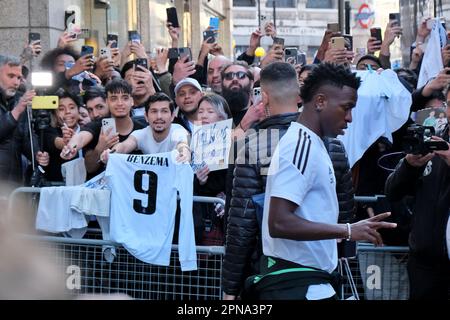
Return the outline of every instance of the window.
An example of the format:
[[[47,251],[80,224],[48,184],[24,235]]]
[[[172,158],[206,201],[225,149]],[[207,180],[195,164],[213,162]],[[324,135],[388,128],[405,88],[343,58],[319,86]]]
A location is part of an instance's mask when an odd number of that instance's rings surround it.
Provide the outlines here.
[[[307,0],[306,7],[307,8],[316,8],[325,9],[329,9],[333,8],[333,4],[332,0]]]
[[[233,6],[240,7],[254,7],[256,4],[256,0],[233,0]]]
[[[297,4],[297,0],[276,0],[276,7],[279,8],[296,8]],[[272,8],[273,6],[273,0],[267,0],[266,5],[266,7]]]

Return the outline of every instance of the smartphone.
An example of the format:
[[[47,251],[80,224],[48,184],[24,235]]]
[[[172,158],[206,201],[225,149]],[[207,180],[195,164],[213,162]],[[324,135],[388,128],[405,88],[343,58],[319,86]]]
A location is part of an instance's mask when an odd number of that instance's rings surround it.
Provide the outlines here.
[[[298,52],[297,48],[287,48],[284,50],[285,54],[285,60],[286,62],[291,64],[294,65],[298,64]]]
[[[29,33],[29,44],[34,43],[39,41],[40,43],[41,37],[40,33]]]
[[[348,51],[353,51],[353,37],[350,35],[343,35],[343,37],[345,41],[345,46]]]
[[[187,62],[192,61],[192,53],[190,48],[188,47],[178,48],[179,53],[179,57],[182,59],[187,56],[188,58]]]
[[[167,21],[172,24],[170,25],[175,28],[179,28],[180,27],[178,19],[177,11],[175,7],[171,7],[166,9],[167,15]]]
[[[81,57],[88,55],[93,55],[94,53],[94,48],[92,46],[88,46],[84,45],[83,47],[82,45],[81,53]]]
[[[32,100],[32,109],[35,110],[53,110],[58,109],[59,103],[59,97],[57,96],[34,96]]]
[[[114,34],[108,34],[107,37],[107,43],[106,43],[108,46],[109,42],[112,42],[111,47],[112,48],[117,48],[118,46],[118,35]]]
[[[392,25],[395,26],[400,26],[400,13],[391,13],[390,12],[389,17],[390,22],[396,21],[396,23]]]
[[[285,39],[284,38],[274,37],[273,40],[273,45],[280,45],[284,47],[285,43]]]
[[[327,26],[327,30],[329,30],[333,32],[333,33],[340,32],[340,30],[339,23],[328,23]]]
[[[256,87],[254,88],[253,89],[253,97],[255,98],[261,96],[261,89],[260,87]]]
[[[65,26],[65,30],[68,30],[69,26],[76,23],[75,18],[75,11],[65,11],[65,17],[64,22]]]
[[[297,58],[298,64],[299,64],[303,66],[307,64],[306,57],[306,53],[302,52],[301,52],[299,53],[298,54],[298,60]]]
[[[376,40],[382,42],[382,32],[381,28],[377,27],[374,27],[370,29],[371,38],[372,37],[378,39]]]
[[[104,118],[106,119],[102,119],[102,129],[103,133],[107,133],[109,129],[110,131],[111,129],[109,136],[115,135],[117,133],[116,124],[115,118]]]
[[[148,66],[148,60],[145,58],[139,58],[137,59],[136,59],[134,64],[136,65],[134,66],[141,66],[148,70],[149,69]],[[142,71],[138,68],[136,68],[137,71]]]
[[[129,41],[133,42],[137,42],[139,43],[141,42],[141,38],[140,34],[136,31],[129,31],[128,33]]]
[[[112,53],[110,48],[108,47],[104,47],[106,48],[101,48],[100,51],[100,58],[112,59]]]
[[[168,58],[171,59],[178,59],[179,57],[179,52],[177,48],[169,48],[168,54]]]
[[[207,30],[203,32],[203,40],[206,41],[208,39],[207,43],[215,43],[216,41],[216,32],[212,30]]]
[[[209,27],[210,25],[210,30],[217,31],[219,30],[220,20],[218,17],[211,17],[210,20]]]
[[[331,41],[331,48],[336,49],[345,49],[345,41],[344,37],[332,37],[330,43]]]

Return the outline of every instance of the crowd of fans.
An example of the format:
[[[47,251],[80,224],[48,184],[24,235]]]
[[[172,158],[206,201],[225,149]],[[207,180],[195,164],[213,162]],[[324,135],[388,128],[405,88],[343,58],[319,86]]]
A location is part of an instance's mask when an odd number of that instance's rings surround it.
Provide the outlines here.
[[[232,152],[229,169],[211,172],[206,165],[195,173],[194,195],[223,198],[227,202],[225,208],[212,205],[195,205],[193,212],[197,245],[225,245],[226,251],[223,268],[223,289],[227,298],[236,298],[242,292],[245,279],[259,272],[259,259],[262,255],[261,224],[256,196],[265,192],[268,167],[277,143],[265,133],[276,130],[280,139],[299,117],[303,107],[302,86],[307,85],[310,94],[315,84],[308,83],[308,76],[326,63],[331,64],[330,72],[341,72],[339,68],[380,71],[390,68],[390,48],[396,38],[401,37],[402,29],[394,20],[387,27],[382,41],[369,37],[366,53],[356,55],[351,48],[335,48],[330,45],[331,39],[341,33],[326,30],[320,47],[311,65],[292,65],[285,62],[285,48],[280,44],[273,44],[261,60],[254,56],[263,36],[275,38],[277,34],[273,23],[268,23],[263,30],[256,30],[251,34],[248,49],[234,61],[225,56],[218,43],[205,38],[196,61],[185,55],[172,57],[169,50],[177,48],[181,29],[167,25],[173,48],[156,49],[154,55],[147,54],[153,49],[138,41],[130,41],[120,50],[114,41],[109,41],[110,56],[81,55],[72,47],[75,40],[67,31],[60,36],[57,48],[43,53],[40,41],[30,42],[22,56],[0,55],[0,169],[1,193],[4,197],[16,186],[31,184],[42,186],[65,182],[60,168],[67,162],[77,158],[84,158],[87,180],[104,172],[110,153],[153,154],[178,149],[180,162],[190,161],[189,137],[195,125],[205,125],[229,119],[235,124],[232,134],[234,144],[243,139],[245,147]],[[422,222],[410,221],[415,202],[394,188],[407,183],[396,176],[389,188],[388,198],[375,204],[355,204],[354,196],[384,195],[386,180],[391,172],[379,167],[379,159],[384,155],[402,151],[402,141],[409,125],[414,123],[411,117],[393,136],[393,143],[381,136],[350,169],[342,142],[334,137],[322,137],[334,168],[339,209],[339,224],[350,224],[389,211],[393,212],[391,220],[397,223],[397,229],[380,231],[385,244],[406,245],[409,233],[425,238]],[[438,138],[449,142],[450,109],[445,106],[450,100],[450,44],[441,50],[443,65],[441,72],[421,87],[416,87],[430,31],[426,18],[418,27],[416,40],[411,46],[411,64],[395,71],[402,83],[412,95],[411,113],[428,108],[441,108],[447,114],[430,114],[429,124],[439,123]],[[43,128],[29,117],[27,108],[37,94],[59,96],[59,106],[51,112],[48,124]],[[39,70],[53,73],[53,84],[41,93],[30,88],[30,73],[26,66],[27,61],[43,54]],[[440,197],[425,200],[439,203],[437,210],[448,212],[450,201],[448,171],[446,167],[436,193]],[[401,164],[406,176],[416,174],[437,154],[407,157]],[[440,280],[449,282],[448,265],[441,251],[435,250],[435,257],[429,251],[425,256],[425,262],[438,261]],[[414,266],[422,265],[423,253],[429,247],[420,245]],[[115,118],[115,128],[105,132],[103,119]],[[266,150],[256,150],[260,145],[252,145],[260,139],[267,139]],[[257,100],[252,89],[262,87],[262,96]],[[428,241],[429,246],[441,245],[441,238]],[[255,161],[247,161],[251,152],[257,155]],[[408,189],[410,196],[421,197],[413,190]],[[450,156],[441,155],[448,167]],[[40,167],[39,181],[33,180]],[[419,290],[414,297],[421,298],[423,292]],[[441,217],[440,224],[448,221]],[[148,68],[141,62],[147,60]],[[420,209],[427,212],[423,204]]]

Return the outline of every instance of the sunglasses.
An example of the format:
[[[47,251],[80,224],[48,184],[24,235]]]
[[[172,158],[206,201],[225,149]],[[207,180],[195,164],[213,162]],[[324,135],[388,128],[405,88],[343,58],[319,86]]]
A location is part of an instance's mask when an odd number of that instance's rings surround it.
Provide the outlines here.
[[[235,77],[240,80],[245,79],[243,78],[248,77],[248,74],[246,72],[240,71],[238,72],[233,72],[225,73],[224,75],[224,79],[230,81],[234,79]]]

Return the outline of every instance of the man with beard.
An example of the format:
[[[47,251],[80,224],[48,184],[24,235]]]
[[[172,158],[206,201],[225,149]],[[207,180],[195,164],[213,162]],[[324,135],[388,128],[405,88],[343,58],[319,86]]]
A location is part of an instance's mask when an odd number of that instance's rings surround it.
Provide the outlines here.
[[[23,154],[32,160],[30,137],[26,112],[27,105],[30,104],[33,98],[37,94],[33,91],[27,91],[21,98],[18,92],[22,77],[22,67],[18,58],[0,55],[0,182],[7,182],[11,187],[11,183],[19,183],[22,179],[21,156]],[[40,162],[45,155],[39,152],[36,159]],[[33,151],[38,152],[37,143]],[[35,137],[34,142],[39,141]]]
[[[146,111],[145,117],[149,125],[147,128],[135,131],[130,135],[128,139],[123,142],[118,144],[111,149],[115,152],[122,154],[127,154],[137,149],[141,151],[145,154],[156,154],[168,152],[177,149],[180,154],[177,160],[180,162],[189,161],[190,157],[190,150],[188,146],[188,132],[182,126],[172,123],[174,116],[174,103],[168,96],[163,93],[158,93],[152,96],[145,107]],[[106,150],[101,157],[102,161],[107,163],[111,150]]]
[[[251,105],[250,93],[253,87],[253,75],[245,62],[238,61],[227,65],[223,68],[221,73],[222,81],[222,95],[226,100],[230,107],[234,123],[238,126]],[[242,127],[245,132],[248,127]]]
[[[224,56],[220,55],[215,57],[209,62],[207,74],[207,83],[208,85],[215,93],[220,94],[222,93],[222,83],[221,70],[224,65],[231,63],[231,61],[227,58]]]
[[[192,78],[185,78],[179,82],[175,88],[176,103],[179,108],[179,113],[173,122],[182,126],[191,134],[194,124],[197,119],[197,113],[199,105],[199,102],[203,96],[202,89],[198,81]]]

